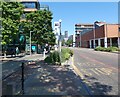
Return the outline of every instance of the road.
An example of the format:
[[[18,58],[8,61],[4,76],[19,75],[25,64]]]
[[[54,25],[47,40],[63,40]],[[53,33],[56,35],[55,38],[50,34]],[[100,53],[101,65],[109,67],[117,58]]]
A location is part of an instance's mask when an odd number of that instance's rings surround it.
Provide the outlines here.
[[[82,80],[86,86],[88,91],[91,95],[118,95],[118,54],[114,53],[105,52],[95,51],[93,49],[79,48],[71,48],[74,52],[74,63],[73,65],[77,68],[77,72],[78,74],[82,79]]]

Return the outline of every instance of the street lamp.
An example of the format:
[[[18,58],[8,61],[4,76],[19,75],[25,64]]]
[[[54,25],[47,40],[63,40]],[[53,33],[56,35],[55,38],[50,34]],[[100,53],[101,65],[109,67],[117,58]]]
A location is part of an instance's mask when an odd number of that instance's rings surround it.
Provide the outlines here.
[[[61,24],[62,20],[60,18],[59,23],[59,29],[60,33],[59,42],[59,49],[61,53]]]
[[[59,41],[59,45],[60,57],[60,65],[61,63],[61,24],[62,20],[60,18],[59,23],[59,28],[60,34]]]
[[[32,32],[34,31],[30,31],[30,56],[31,54],[31,32]]]

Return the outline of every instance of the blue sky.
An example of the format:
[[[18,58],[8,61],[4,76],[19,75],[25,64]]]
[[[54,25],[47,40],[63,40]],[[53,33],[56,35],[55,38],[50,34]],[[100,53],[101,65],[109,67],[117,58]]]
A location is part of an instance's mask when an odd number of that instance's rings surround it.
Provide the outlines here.
[[[78,23],[93,23],[98,20],[99,21],[104,21],[108,23],[118,23],[118,3],[116,2],[40,2],[41,5],[48,5],[53,14],[53,18],[52,22],[59,21],[59,19],[62,19],[62,34],[64,34],[64,30],[65,31],[67,30],[69,34],[70,35],[74,33],[75,33],[75,24]]]

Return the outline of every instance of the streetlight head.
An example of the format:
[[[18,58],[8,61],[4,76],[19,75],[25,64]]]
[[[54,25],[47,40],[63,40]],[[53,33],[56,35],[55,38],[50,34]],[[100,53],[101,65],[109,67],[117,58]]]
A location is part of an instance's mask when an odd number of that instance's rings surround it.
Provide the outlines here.
[[[60,22],[62,22],[61,18],[59,21]]]

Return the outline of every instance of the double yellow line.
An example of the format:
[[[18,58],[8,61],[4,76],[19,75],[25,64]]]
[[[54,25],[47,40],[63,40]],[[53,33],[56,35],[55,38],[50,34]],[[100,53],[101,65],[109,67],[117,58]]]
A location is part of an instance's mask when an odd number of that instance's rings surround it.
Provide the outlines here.
[[[80,71],[74,64],[74,55],[72,58],[72,66],[74,70],[76,73],[77,74],[82,78],[80,79],[84,79],[84,76]]]

